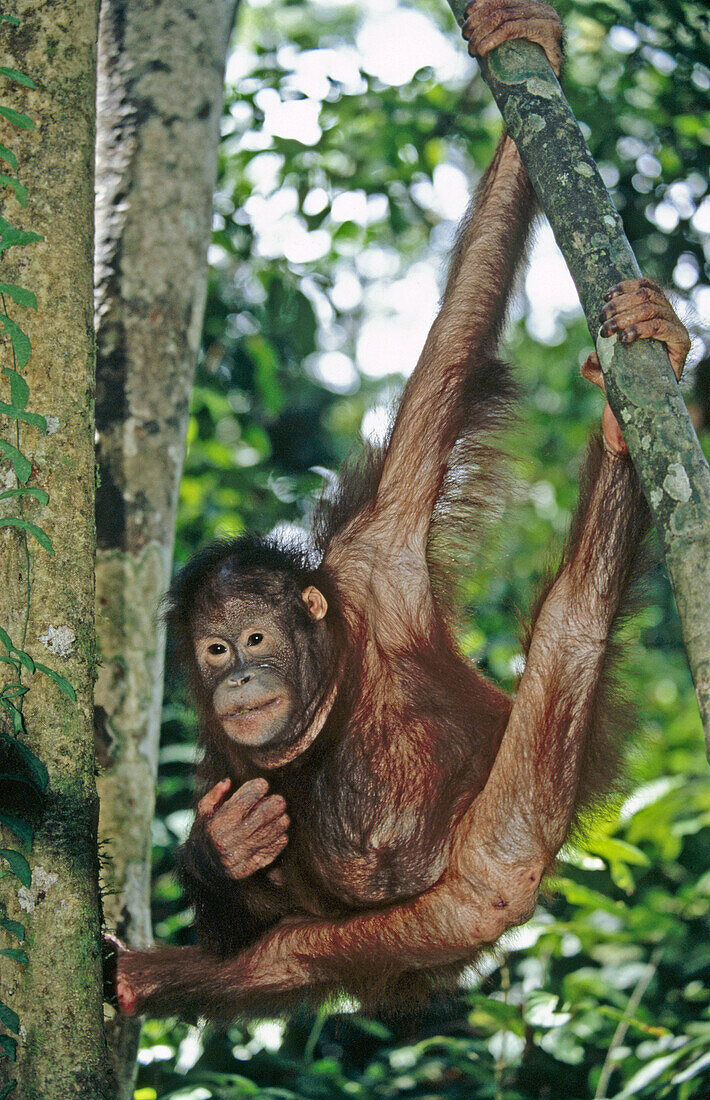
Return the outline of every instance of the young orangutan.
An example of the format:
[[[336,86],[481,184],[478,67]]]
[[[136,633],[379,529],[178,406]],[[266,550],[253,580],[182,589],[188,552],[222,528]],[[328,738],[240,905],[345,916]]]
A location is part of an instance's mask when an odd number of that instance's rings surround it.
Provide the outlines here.
[[[619,430],[607,403],[601,436],[591,442],[578,510],[562,563],[538,603],[527,645],[526,665],[514,701],[488,681],[462,656],[454,640],[449,606],[432,583],[432,520],[444,532],[463,522],[474,530],[497,468],[487,436],[504,419],[515,389],[495,350],[516,265],[521,256],[535,201],[513,141],[504,135],[460,233],[443,302],[404,394],[387,446],[345,477],[338,499],[324,503],[315,524],[315,559],[267,540],[248,538],[208,546],[177,576],[169,595],[169,617],[192,677],[205,755],[198,772],[202,791],[191,836],[180,853],[181,875],[196,909],[198,945],[118,952],[117,997],[123,1012],[192,1013],[222,1017],[273,1009],[345,987],[369,1005],[422,997],[435,986],[452,981],[480,950],[532,913],[541,883],[582,808],[607,791],[619,767],[620,716],[607,691],[609,639],[630,578],[647,512]],[[660,288],[642,278],[611,288],[601,317],[603,335],[662,340],[679,377],[690,342]],[[540,44],[559,73],[561,28],[553,9],[537,0],[484,0],[470,4],[464,29],[472,55],[483,56],[504,40],[525,36]],[[603,388],[598,361],[591,355],[582,372]]]

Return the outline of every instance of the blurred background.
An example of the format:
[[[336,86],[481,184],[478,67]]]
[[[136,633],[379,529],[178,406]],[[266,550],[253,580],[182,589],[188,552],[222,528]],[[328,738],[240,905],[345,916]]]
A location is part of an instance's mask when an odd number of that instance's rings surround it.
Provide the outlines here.
[[[359,439],[384,432],[403,379],[412,369],[436,309],[456,225],[497,141],[501,121],[443,0],[323,0],[242,0],[227,72],[206,321],[194,394],[176,548],[176,566],[211,536],[304,527],[314,496]],[[153,1020],[144,1029],[136,1100],[259,1097],[470,1097],[508,1100],[710,1096],[710,789],[700,724],[671,594],[661,565],[650,575],[646,608],[630,626],[622,689],[636,700],[638,714],[627,797],[598,818],[585,841],[568,847],[531,923],[509,934],[456,995],[398,1019],[365,1018],[345,999],[319,1012],[224,1030]],[[569,43],[565,89],[618,207],[642,270],[674,291],[677,308],[694,337],[684,390],[702,441],[710,443],[710,18],[705,0],[558,0]],[[462,646],[486,673],[510,688],[520,667],[519,622],[570,521],[585,438],[598,424],[603,398],[578,376],[591,344],[570,278],[547,225],[540,223],[511,315],[504,351],[517,366],[524,396],[520,422],[506,441],[518,485],[502,521],[466,571]],[[182,685],[168,682],[154,836],[154,927],[162,942],[188,942],[191,917],[172,874],[175,849],[189,829],[195,725]]]

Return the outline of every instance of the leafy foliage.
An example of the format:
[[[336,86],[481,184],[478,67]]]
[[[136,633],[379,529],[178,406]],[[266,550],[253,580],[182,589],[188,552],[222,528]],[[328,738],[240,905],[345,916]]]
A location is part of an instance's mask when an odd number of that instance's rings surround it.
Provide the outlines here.
[[[190,426],[177,545],[178,563],[211,535],[303,523],[313,493],[356,441],[367,410],[392,404],[392,378],[358,371],[358,334],[379,304],[378,295],[426,253],[435,265],[454,233],[431,191],[441,165],[461,166],[475,179],[492,153],[499,124],[474,67],[450,76],[444,63],[423,66],[406,83],[384,83],[351,48],[370,16],[356,6],[281,2],[243,9],[225,103],[207,315]],[[533,921],[513,934],[471,977],[467,991],[398,1019],[365,1019],[346,1002],[284,1023],[268,1021],[223,1032],[151,1020],[145,1028],[137,1098],[266,1097],[490,1097],[499,1100],[612,1097],[704,1098],[710,1086],[710,874],[710,794],[699,719],[668,584],[659,565],[650,577],[647,606],[629,630],[623,688],[638,700],[638,740],[627,795],[566,849]],[[642,268],[691,299],[708,275],[707,175],[710,125],[708,14],[701,2],[562,0],[569,54],[566,89],[620,210]],[[599,395],[582,381],[577,370],[592,344],[580,319],[559,313],[544,344],[528,311],[521,307],[507,341],[525,392],[520,422],[506,441],[522,489],[467,575],[462,643],[486,672],[511,687],[519,661],[519,619],[564,534],[574,502],[579,457],[600,415]],[[166,708],[154,838],[156,932],[163,939],[185,943],[190,919],[171,873],[174,849],[189,826],[189,769],[194,759],[194,723],[178,684],[171,684]],[[320,106],[298,141],[279,123],[274,106],[316,99]],[[421,0],[415,13],[430,20],[432,44],[456,33],[444,3]],[[322,367],[327,355],[340,357],[336,376]],[[301,232],[299,248],[290,245],[285,225]]]

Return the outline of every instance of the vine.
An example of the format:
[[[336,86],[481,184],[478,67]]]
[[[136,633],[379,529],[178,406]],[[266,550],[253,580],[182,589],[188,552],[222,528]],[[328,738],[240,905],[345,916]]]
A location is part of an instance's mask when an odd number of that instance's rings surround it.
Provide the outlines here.
[[[0,663],[10,668],[10,679],[0,690],[0,788],[21,789],[26,796],[11,803],[41,801],[49,780],[46,767],[21,739],[25,731],[23,704],[30,687],[22,680],[40,673],[54,681],[61,691],[75,702],[75,691],[65,678],[30,655],[25,648],[30,613],[32,549],[35,543],[45,552],[54,555],[51,539],[42,527],[26,518],[25,501],[34,499],[43,507],[50,501],[48,491],[28,484],[33,472],[31,460],[21,451],[21,426],[27,425],[36,432],[47,433],[46,418],[27,409],[31,391],[23,374],[31,354],[31,342],[25,331],[8,313],[8,300],[23,309],[37,309],[36,297],[30,290],[11,283],[0,282],[0,331],[5,349],[10,348],[12,366],[1,365],[2,376],[9,381],[9,403],[0,399],[0,417],[10,422],[11,440],[0,436],[0,455],[6,461],[8,478],[14,478],[14,485],[0,492],[0,500],[15,505],[15,513],[0,518],[0,528],[15,528],[20,534],[25,573],[23,618],[19,639],[13,640],[10,632],[0,626]],[[6,905],[0,900],[0,928],[12,945],[0,947],[0,955],[20,964],[28,963],[24,924],[8,917]],[[18,1014],[0,1000],[0,1058],[14,1062],[17,1056]],[[15,876],[23,887],[31,886],[31,869],[25,854],[13,846],[0,848],[0,878]],[[31,819],[6,811],[0,803],[0,824],[13,835],[27,854],[32,849],[34,831]],[[19,229],[0,216],[0,254],[10,248],[30,245],[44,239],[35,232]],[[0,118],[19,130],[36,129],[32,119],[0,102]],[[14,176],[1,171],[0,186],[10,188],[22,207],[27,207],[27,190]],[[0,75],[9,81],[34,90],[35,84],[25,73],[0,65]],[[14,173],[18,167],[16,154],[0,143],[0,160]],[[14,1078],[0,1089],[0,1100],[10,1095],[18,1083]],[[20,26],[18,18],[0,13],[0,23]]]

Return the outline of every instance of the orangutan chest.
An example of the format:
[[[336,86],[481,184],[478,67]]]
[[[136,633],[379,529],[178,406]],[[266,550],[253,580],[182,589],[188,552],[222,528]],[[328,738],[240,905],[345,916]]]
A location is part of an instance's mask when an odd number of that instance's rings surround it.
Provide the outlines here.
[[[392,738],[387,714],[380,715],[378,724],[353,730],[312,779],[307,798],[301,788],[296,798],[283,791],[288,807],[294,806],[284,860],[285,879],[296,887],[306,879],[323,902],[347,910],[391,903],[415,896],[434,886],[446,868],[453,826],[462,785],[453,759],[437,751],[437,730],[430,730],[416,714],[396,714],[397,739]]]
[[[420,818],[411,807],[401,816],[383,808],[380,820],[363,826],[360,831],[354,831],[352,816],[342,823],[323,817],[311,835],[299,837],[292,852],[294,869],[302,876],[307,861],[307,873],[319,895],[343,906],[346,910],[391,903],[420,894],[434,884],[444,871],[448,852],[444,845],[430,837],[423,812]]]

